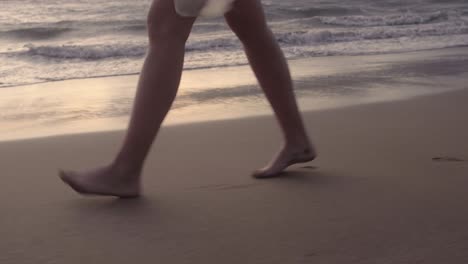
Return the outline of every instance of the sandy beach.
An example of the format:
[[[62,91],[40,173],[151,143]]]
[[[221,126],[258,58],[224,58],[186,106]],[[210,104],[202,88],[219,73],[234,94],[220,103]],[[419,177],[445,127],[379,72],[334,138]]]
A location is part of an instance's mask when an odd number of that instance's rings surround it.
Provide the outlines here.
[[[292,166],[282,177],[268,180],[256,180],[248,176],[252,170],[265,164],[277,149],[281,138],[273,117],[269,116],[168,126],[164,126],[147,162],[144,174],[144,198],[136,200],[120,200],[109,198],[84,198],[71,191],[57,177],[57,168],[87,168],[107,162],[117,150],[124,135],[122,131],[61,136],[0,143],[0,162],[2,170],[2,190],[0,194],[0,263],[16,264],[61,263],[328,263],[466,263],[468,259],[468,209],[466,205],[468,178],[468,132],[467,111],[468,89],[398,101],[362,105],[322,111],[304,112],[307,128],[319,151],[319,158],[312,163]]]
[[[280,0],[236,1],[225,16],[180,18],[171,0],[104,0],[82,1],[50,0],[0,0],[0,264],[366,264],[468,264],[468,1],[402,0]],[[110,164],[121,149],[132,111],[141,122],[158,122],[159,132],[145,163],[142,178],[142,196],[134,199],[77,195],[59,176],[59,171],[83,171]],[[302,129],[290,105],[292,88],[307,131],[319,157],[314,161],[292,165],[278,177],[256,180],[251,174],[266,166],[283,146],[283,136],[264,91],[273,99],[275,110],[288,128],[288,142],[305,142]],[[293,87],[276,47],[275,40],[288,63]],[[173,93],[178,92],[164,121],[161,115]],[[261,88],[248,62],[261,78]],[[144,126],[137,125],[131,135],[137,135]],[[137,146],[147,143],[132,136]],[[133,111],[137,86],[139,101]],[[124,160],[139,159],[122,154]],[[304,155],[313,151],[298,148]],[[284,88],[288,93],[271,91]],[[307,160],[296,155],[293,160]],[[179,69],[183,70],[179,85]]]

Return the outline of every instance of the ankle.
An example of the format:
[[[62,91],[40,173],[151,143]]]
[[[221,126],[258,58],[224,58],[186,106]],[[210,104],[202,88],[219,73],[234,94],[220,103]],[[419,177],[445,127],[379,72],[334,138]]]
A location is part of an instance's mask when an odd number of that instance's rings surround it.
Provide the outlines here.
[[[121,175],[125,177],[133,178],[137,176],[139,177],[140,174],[142,170],[142,166],[138,164],[127,163],[125,162],[119,161],[115,161],[111,163],[109,167],[119,175]]]
[[[303,136],[299,137],[294,137],[285,139],[284,144],[285,147],[295,149],[308,149],[312,148],[312,145],[307,137]]]

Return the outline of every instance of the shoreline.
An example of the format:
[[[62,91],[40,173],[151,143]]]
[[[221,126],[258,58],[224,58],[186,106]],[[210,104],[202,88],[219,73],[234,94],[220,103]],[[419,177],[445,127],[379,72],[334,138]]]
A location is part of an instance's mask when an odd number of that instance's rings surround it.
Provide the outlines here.
[[[297,61],[301,61],[318,59],[333,58],[353,57],[382,56],[388,56],[393,55],[398,56],[410,54],[414,54],[430,52],[439,52],[443,53],[443,51],[448,50],[455,50],[464,49],[468,48],[468,46],[462,45],[460,46],[451,47],[445,48],[432,48],[420,50],[416,50],[396,52],[380,53],[361,54],[345,55],[319,56],[300,58],[288,59],[288,63],[293,63]],[[87,80],[100,79],[115,78],[133,76],[139,76],[139,71],[134,73],[121,74],[113,75],[106,75],[98,76],[82,77],[59,80],[49,80],[41,82],[30,83],[0,87],[0,89],[27,87],[29,86],[40,85],[51,83],[63,82],[79,80]],[[183,69],[184,73],[186,71],[213,70],[217,69],[220,70],[228,68],[240,67],[249,66],[247,62],[246,64],[233,65],[225,66],[205,67],[197,68]]]
[[[363,108],[367,108],[396,105],[402,103],[409,103],[412,101],[425,100],[430,99],[434,100],[439,96],[451,96],[454,94],[463,94],[468,93],[468,85],[464,88],[456,89],[448,91],[442,91],[402,98],[391,100],[366,102],[368,103],[353,104],[344,106],[315,110],[301,111],[301,116],[306,117],[312,115],[319,115],[326,114],[330,112],[338,112]],[[257,119],[272,119],[276,118],[271,110],[272,113],[252,116],[245,116],[234,118],[219,119],[211,120],[201,120],[188,122],[172,123],[164,122],[161,129],[167,128],[172,129],[182,129],[183,127],[200,126],[206,126],[215,125],[223,123],[236,122],[248,122]],[[84,136],[83,137],[98,135],[113,134],[123,134],[126,132],[126,128],[121,129],[115,129],[95,131],[88,131],[72,133],[58,134],[34,137],[0,140],[0,145],[4,143],[9,143],[31,141],[39,141],[57,138],[76,137]]]
[[[299,106],[302,112],[317,111],[373,103],[402,100],[428,94],[434,94],[467,88],[464,83],[468,75],[462,68],[468,61],[468,48],[456,48],[426,52],[413,52],[398,56],[394,55],[358,56],[306,59],[291,61],[290,64]],[[0,89],[0,97],[3,105],[0,105],[1,117],[0,141],[99,131],[126,130],[138,75],[102,78],[72,80],[14,88]],[[189,71],[184,72],[179,93],[170,112],[163,125],[170,125],[228,119],[230,120],[251,116],[271,116],[272,112],[248,65],[230,68]]]

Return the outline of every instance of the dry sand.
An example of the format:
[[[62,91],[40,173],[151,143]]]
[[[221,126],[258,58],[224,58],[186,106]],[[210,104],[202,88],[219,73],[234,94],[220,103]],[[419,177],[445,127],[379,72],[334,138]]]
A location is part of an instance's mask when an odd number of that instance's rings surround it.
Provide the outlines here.
[[[124,132],[84,134],[0,143],[1,184],[0,201],[0,264],[76,263],[178,263],[282,263],[348,263],[468,263],[468,118],[468,89],[402,101],[358,106],[326,111],[303,113],[308,129],[319,150],[320,159],[309,164],[293,166],[283,177],[267,180],[256,180],[249,177],[251,171],[267,162],[279,146],[280,134],[272,116],[164,127],[148,159],[144,175],[144,198],[137,200],[121,200],[105,198],[84,198],[74,193],[59,180],[56,173],[58,168],[87,168],[109,161],[120,145]]]

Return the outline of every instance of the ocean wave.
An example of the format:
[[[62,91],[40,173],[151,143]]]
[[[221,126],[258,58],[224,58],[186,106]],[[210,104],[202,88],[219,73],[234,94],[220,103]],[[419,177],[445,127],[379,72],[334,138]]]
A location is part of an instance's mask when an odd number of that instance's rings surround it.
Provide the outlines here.
[[[325,24],[339,26],[356,26],[360,27],[381,26],[389,26],[410,25],[432,23],[430,22],[448,20],[449,16],[448,13],[439,11],[431,13],[420,14],[409,12],[401,14],[397,14],[378,16],[365,16],[361,15],[351,16],[319,17],[320,21]]]
[[[143,56],[146,52],[146,45],[106,45],[70,46],[62,45],[64,46],[44,46],[26,45],[27,50],[26,53],[29,56],[38,56],[56,59],[72,59],[93,60],[97,60],[120,57],[138,57]]]
[[[446,36],[449,38],[454,35],[464,34],[468,34],[468,24],[460,22],[446,22],[442,23],[428,24],[415,26],[393,27],[379,27],[357,28],[348,29],[346,28],[322,29],[303,30],[288,32],[276,33],[275,35],[278,41],[282,46],[289,47],[293,47],[308,46],[316,44],[330,44],[340,42],[349,42],[365,40],[399,39],[402,38],[418,38],[432,36]],[[30,44],[26,46],[27,50],[23,53],[30,57],[38,56],[53,59],[63,59],[100,60],[116,58],[135,58],[144,56],[147,49],[147,44],[144,40],[140,42],[128,43],[122,44],[117,42],[113,44],[79,45],[66,45],[58,46],[50,45],[38,46]],[[190,53],[202,53],[206,52],[211,53],[221,51],[241,50],[242,46],[240,42],[235,36],[226,35],[206,39],[189,41],[186,46],[186,51]]]
[[[238,40],[234,37],[222,37],[213,39],[208,40],[198,41],[189,42],[186,46],[186,51],[199,51],[222,50],[226,50],[235,48],[239,48],[240,46],[239,40]]]
[[[316,43],[322,44],[340,42],[348,42],[364,40],[396,39],[404,37],[411,37],[409,38],[432,36],[447,36],[463,34],[468,34],[468,25],[463,23],[440,23],[414,27],[392,27],[388,28],[376,27],[353,29],[348,30],[344,29],[334,29],[302,31],[289,32],[277,35],[277,39],[281,44],[290,45],[308,45]]]
[[[93,45],[84,45],[80,46],[76,45],[70,45],[54,46],[52,45],[38,46],[31,44],[25,45],[26,51],[21,53],[29,57],[38,56],[53,59],[64,59],[99,60],[126,57],[142,57],[147,51],[147,43],[132,43],[130,44]],[[222,37],[216,39],[190,42],[186,46],[186,52],[197,52],[234,49],[240,47],[239,41],[232,37]]]
[[[146,21],[139,19],[133,19],[131,20],[113,20],[91,21],[78,21],[64,20],[51,23],[26,23],[8,26],[4,26],[2,30],[0,30],[0,36],[5,36],[20,39],[25,39],[33,41],[36,40],[45,40],[59,37],[66,33],[80,32],[80,36],[94,36],[97,32],[109,34],[114,34],[119,31],[138,32],[146,31]]]
[[[290,8],[282,8],[278,9],[279,12],[287,15],[291,15],[294,17],[300,17],[331,16],[343,16],[353,14],[361,14],[362,10],[359,8],[352,8],[333,6],[328,7],[322,7],[320,8],[316,7],[302,8],[304,7]]]
[[[138,24],[128,25],[124,25],[122,26],[118,29],[124,31],[137,32],[146,31],[147,29],[147,28],[146,24],[142,23]]]
[[[39,40],[55,38],[73,30],[73,28],[69,27],[34,27],[30,28],[22,28],[5,31],[0,32],[0,35],[4,35],[16,38],[26,39],[33,40]]]

